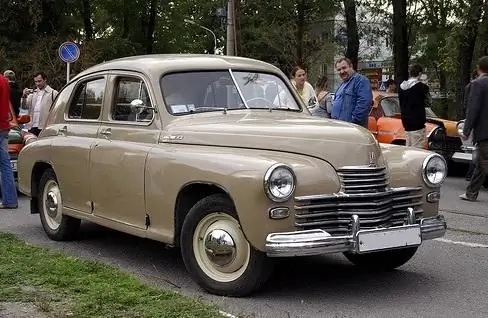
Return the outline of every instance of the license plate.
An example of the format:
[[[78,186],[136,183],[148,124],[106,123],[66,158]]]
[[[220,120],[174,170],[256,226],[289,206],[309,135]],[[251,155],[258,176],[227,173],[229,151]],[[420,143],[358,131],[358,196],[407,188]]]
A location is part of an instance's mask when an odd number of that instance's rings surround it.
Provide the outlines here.
[[[13,160],[9,161],[11,162],[11,167],[13,172],[17,172],[17,160]]]
[[[421,233],[419,225],[412,225],[410,226],[383,229],[361,230],[357,233],[358,243],[358,252],[368,252],[403,247],[421,245]]]

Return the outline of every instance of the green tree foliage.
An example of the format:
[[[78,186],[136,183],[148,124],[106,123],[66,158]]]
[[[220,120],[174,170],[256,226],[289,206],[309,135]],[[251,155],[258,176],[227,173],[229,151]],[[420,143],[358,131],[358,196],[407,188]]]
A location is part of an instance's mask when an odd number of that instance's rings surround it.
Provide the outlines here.
[[[58,46],[65,41],[75,41],[81,48],[81,58],[72,65],[72,72],[76,73],[96,63],[125,56],[152,53],[212,53],[215,40],[210,33],[194,24],[185,23],[183,19],[189,19],[214,31],[219,49],[225,46],[226,20],[216,15],[218,8],[226,9],[227,1],[223,0],[27,0],[0,0],[0,68],[13,68],[25,85],[32,85],[30,76],[34,71],[43,70],[49,75],[51,84],[59,88],[65,82],[65,65],[58,59]],[[333,57],[333,52],[324,52],[328,47],[320,36],[326,20],[331,20],[339,8],[340,0],[272,0],[268,1],[242,0],[236,2],[237,35],[237,54],[269,61],[287,71],[296,64],[306,67],[315,60],[328,54]]]

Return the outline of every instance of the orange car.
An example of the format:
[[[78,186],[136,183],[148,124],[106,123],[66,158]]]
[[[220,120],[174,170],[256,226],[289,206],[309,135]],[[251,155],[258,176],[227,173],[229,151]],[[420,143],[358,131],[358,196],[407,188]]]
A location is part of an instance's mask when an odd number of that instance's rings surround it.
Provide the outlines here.
[[[8,136],[8,152],[9,152],[12,169],[14,173],[15,180],[17,180],[17,161],[18,155],[26,143],[26,141],[32,138],[38,138],[33,134],[28,132],[22,129],[21,129],[20,125],[30,122],[30,115],[21,115],[17,117],[11,108],[10,119],[10,123],[11,127]]]
[[[400,107],[398,94],[379,91],[373,91],[373,103],[368,120],[368,129],[375,135],[377,140],[382,143],[405,145],[406,141],[405,133],[400,116]],[[426,149],[436,152],[444,156],[449,161],[454,153],[461,150],[462,142],[457,133],[456,122],[451,121],[438,118],[431,108],[426,108],[427,120],[426,128],[427,136]]]

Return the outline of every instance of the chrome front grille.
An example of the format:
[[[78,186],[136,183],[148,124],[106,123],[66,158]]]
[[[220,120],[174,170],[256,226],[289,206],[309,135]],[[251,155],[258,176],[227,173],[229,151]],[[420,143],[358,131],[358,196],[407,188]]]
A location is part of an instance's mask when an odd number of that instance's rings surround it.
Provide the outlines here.
[[[360,167],[349,167],[337,170],[341,183],[341,192],[332,194],[295,197],[295,226],[297,230],[322,229],[333,235],[346,235],[351,233],[352,227],[352,215],[358,215],[361,229],[403,225],[406,221],[408,208],[413,208],[417,221],[422,215],[422,188],[390,188],[386,168]]]
[[[386,191],[389,185],[389,182],[386,168],[370,167],[348,167],[337,170],[337,171],[341,184],[343,193],[369,193],[382,192]]]

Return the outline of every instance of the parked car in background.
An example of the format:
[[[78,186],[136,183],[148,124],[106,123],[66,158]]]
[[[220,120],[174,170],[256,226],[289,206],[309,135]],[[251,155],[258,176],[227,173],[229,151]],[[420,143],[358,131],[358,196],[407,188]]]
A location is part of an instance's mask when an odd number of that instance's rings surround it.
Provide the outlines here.
[[[447,174],[446,163],[442,156],[425,150],[391,145],[380,145],[368,130],[354,124],[312,116],[287,78],[279,69],[267,63],[242,57],[209,55],[149,55],[123,58],[94,66],[78,74],[60,92],[52,107],[47,125],[36,141],[25,146],[19,157],[19,189],[31,199],[31,213],[40,213],[40,221],[47,236],[54,240],[75,239],[81,220],[88,220],[113,229],[169,244],[180,249],[185,266],[195,281],[206,290],[217,295],[243,296],[251,293],[263,285],[272,273],[275,258],[342,253],[358,267],[391,270],[409,262],[423,241],[445,235],[446,223],[439,211],[440,188]],[[265,89],[275,95],[261,95]]]
[[[29,122],[30,122],[30,115],[19,115],[18,118],[12,109],[11,110],[9,119],[11,127],[8,136],[8,151],[10,156],[10,160],[15,180],[17,180],[17,162],[19,153],[25,145],[27,143],[34,139],[31,139],[37,137],[24,129],[20,126]]]
[[[394,93],[389,93],[375,90],[373,93],[373,103],[368,120],[368,128],[376,137],[379,142],[386,143],[404,145],[406,144],[405,132],[401,120],[401,113],[398,94]],[[461,149],[462,142],[457,133],[456,122],[451,121],[439,118],[431,108],[426,108],[427,122],[426,126],[427,138],[425,149],[440,153],[448,162],[455,152]]]
[[[469,136],[469,138],[465,140],[462,140],[462,144],[461,149],[455,153],[454,154],[452,158],[453,161],[461,163],[471,164],[473,161],[473,155],[475,152],[476,148],[473,143],[472,138],[472,136]],[[465,119],[459,121],[456,126],[458,135],[461,136],[463,135],[463,131]]]

